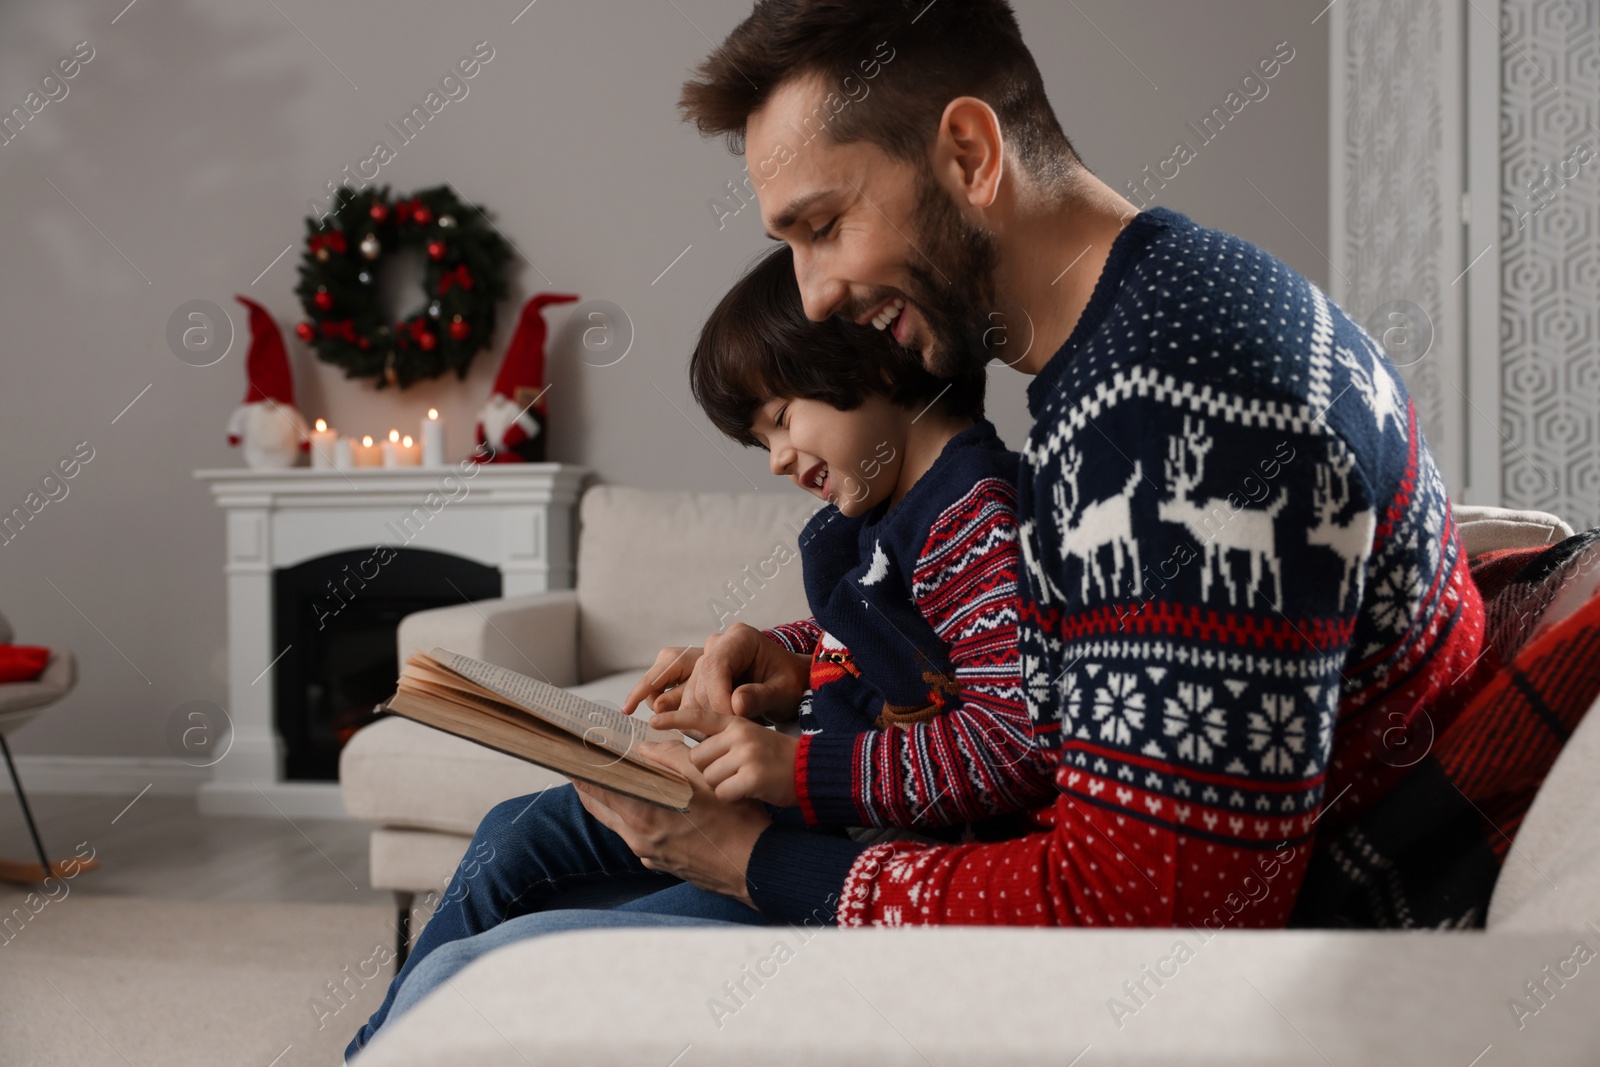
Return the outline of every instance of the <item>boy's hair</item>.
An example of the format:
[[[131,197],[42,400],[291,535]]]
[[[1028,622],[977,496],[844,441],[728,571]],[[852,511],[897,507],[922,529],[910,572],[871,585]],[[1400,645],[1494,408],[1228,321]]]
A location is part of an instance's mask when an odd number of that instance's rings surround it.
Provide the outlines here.
[[[1062,192],[1083,165],[1049,105],[1040,71],[1024,42],[1011,4],[1001,0],[758,0],[753,10],[696,69],[695,77],[684,84],[678,107],[704,136],[724,136],[731,153],[744,154],[747,117],[763,107],[778,88],[799,77],[819,77],[826,96],[803,122],[807,142],[820,129],[836,144],[872,142],[892,157],[925,166],[928,148],[947,103],[960,95],[981,98],[994,109],[1026,172],[1051,191]]]
[[[951,415],[981,418],[987,376],[981,366],[953,381],[936,378],[923,368],[919,353],[903,348],[885,331],[833,317],[813,323],[805,314],[794,271],[792,250],[785,243],[768,252],[728,291],[707,319],[690,361],[691,393],[715,426],[725,434],[747,446],[760,445],[750,430],[756,410],[772,398],[819,400],[839,410],[855,410],[868,395],[882,395],[901,407],[923,407],[937,402]]]

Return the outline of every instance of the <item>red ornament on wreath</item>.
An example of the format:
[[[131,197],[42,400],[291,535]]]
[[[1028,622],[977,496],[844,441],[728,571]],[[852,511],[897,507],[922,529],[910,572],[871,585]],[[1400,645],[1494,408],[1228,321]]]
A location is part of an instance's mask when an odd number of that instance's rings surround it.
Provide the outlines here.
[[[348,251],[344,233],[337,231],[331,233],[313,236],[308,242],[308,251],[314,255],[319,262],[327,262],[333,254],[343,255]]]
[[[295,326],[295,332],[298,338],[304,342],[309,343],[315,339],[316,335],[316,329],[310,322],[301,322]]]
[[[480,411],[476,437],[479,444],[488,446],[492,454],[491,462],[544,462],[546,451],[547,406],[544,399],[545,343],[548,330],[541,311],[546,305],[576,302],[578,295],[542,293],[529,299],[522,309],[518,324],[487,402]],[[474,456],[481,457],[481,448]]]
[[[447,245],[442,241],[436,240],[428,243],[427,248],[427,253],[430,259],[437,261],[442,261],[447,253]]]
[[[319,310],[328,311],[332,309],[334,305],[334,298],[325,290],[321,290],[314,295],[314,303]]]

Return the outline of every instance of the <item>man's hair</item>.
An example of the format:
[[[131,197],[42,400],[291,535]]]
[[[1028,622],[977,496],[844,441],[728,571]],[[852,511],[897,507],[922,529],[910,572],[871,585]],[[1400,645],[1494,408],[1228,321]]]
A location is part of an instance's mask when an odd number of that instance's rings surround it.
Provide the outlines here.
[[[796,78],[818,76],[825,92],[837,93],[836,108],[819,106],[816,113],[833,144],[872,142],[892,157],[922,166],[945,107],[953,98],[973,95],[995,109],[1003,133],[1034,180],[1057,192],[1065,187],[1082,164],[1048,102],[1039,70],[1024,41],[1008,0],[758,0],[750,15],[703,61],[683,88],[678,107],[704,136],[723,136],[732,154],[743,155],[748,115],[764,107],[776,90]]]
[[[751,430],[756,410],[773,398],[818,400],[840,410],[854,410],[870,395],[882,395],[903,408],[921,408],[938,402],[949,415],[977,418],[982,416],[986,377],[981,366],[953,380],[937,379],[923,368],[919,353],[896,344],[889,332],[831,317],[819,323],[807,318],[797,284],[791,248],[783,243],[762,256],[721,300],[704,325],[690,361],[690,391],[718,430],[747,446],[760,445]]]

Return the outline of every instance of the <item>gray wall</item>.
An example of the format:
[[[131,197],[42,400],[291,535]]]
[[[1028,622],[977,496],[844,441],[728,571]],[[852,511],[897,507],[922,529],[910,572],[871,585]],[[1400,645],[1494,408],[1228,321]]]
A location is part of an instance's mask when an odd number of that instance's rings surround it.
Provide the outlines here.
[[[0,556],[0,604],[24,642],[70,645],[81,657],[81,682],[69,701],[16,735],[20,753],[163,756],[165,718],[182,701],[225,699],[222,519],[191,470],[243,464],[224,441],[223,424],[243,393],[242,339],[224,361],[203,370],[179,362],[165,344],[167,316],[185,300],[209,299],[240,315],[234,292],[259,298],[288,330],[300,316],[292,289],[307,202],[347,164],[353,167],[476,41],[488,40],[495,58],[380,175],[400,191],[448,181],[484,205],[538,269],[519,264],[513,295],[556,287],[624,307],[637,333],[630,355],[611,368],[586,366],[564,308],[551,311],[552,459],[587,464],[608,482],[672,489],[794,491],[768,474],[762,456],[725,446],[691,405],[683,366],[705,312],[764,241],[753,208],[719,228],[707,203],[743,164],[678,121],[673,103],[687,71],[750,9],[747,0],[542,0],[517,17],[522,0],[483,3],[248,4],[165,0],[90,5],[35,1],[0,6],[0,108],[10,110],[83,39],[96,55],[0,154],[0,511],[19,503],[56,461],[87,440],[95,457]],[[1161,194],[1158,201],[1258,242],[1324,285],[1327,271],[1327,33],[1316,4],[1223,0],[1183,5],[1151,0],[1022,1],[1018,13],[1066,129],[1093,169],[1117,188],[1165,158],[1279,41],[1290,41],[1296,57]],[[397,394],[346,381],[289,336],[301,411],[357,434],[409,423],[430,404],[450,419],[452,453],[461,454],[507,337],[506,326],[464,384],[450,379]],[[1027,428],[1021,376],[996,370],[990,412],[1014,446]],[[296,248],[252,283],[290,242]]]

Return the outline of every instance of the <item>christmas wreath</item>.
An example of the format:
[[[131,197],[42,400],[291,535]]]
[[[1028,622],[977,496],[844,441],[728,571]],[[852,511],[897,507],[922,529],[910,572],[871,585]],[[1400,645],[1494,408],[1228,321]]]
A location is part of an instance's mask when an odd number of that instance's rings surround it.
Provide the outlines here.
[[[378,385],[395,384],[404,387],[452,369],[463,379],[473,358],[493,335],[497,303],[506,296],[505,266],[513,255],[510,246],[490,224],[481,208],[463,203],[448,185],[423,190],[407,198],[391,198],[387,186],[350,193],[324,221],[307,218],[307,238],[296,290],[307,318],[296,326],[297,337],[313,346],[320,360],[343,368],[348,378],[375,377]],[[424,304],[391,325],[380,306],[375,283],[380,264],[386,255],[409,247],[423,252]]]

